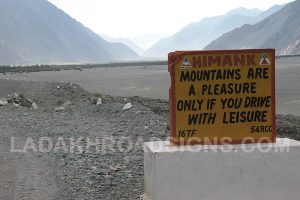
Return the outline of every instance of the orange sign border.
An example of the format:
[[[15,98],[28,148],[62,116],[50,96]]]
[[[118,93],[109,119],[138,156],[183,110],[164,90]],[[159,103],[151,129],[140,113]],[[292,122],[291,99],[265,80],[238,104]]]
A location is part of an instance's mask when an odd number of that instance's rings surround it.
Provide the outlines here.
[[[273,126],[272,133],[271,142],[274,143],[276,142],[276,106],[275,83],[275,49],[244,49],[240,50],[214,50],[192,51],[178,51],[172,52],[168,54],[168,71],[171,77],[171,86],[169,89],[169,102],[170,124],[170,140],[171,144],[176,146],[183,145],[187,145],[187,141],[181,142],[175,142],[176,130],[176,103],[175,94],[176,90],[175,85],[175,66],[177,63],[182,61],[182,59],[185,55],[196,54],[200,53],[206,55],[224,54],[245,53],[262,53],[268,51],[271,53],[273,63],[271,66],[272,73],[271,82],[272,93],[271,97],[273,102],[271,107],[272,113],[272,128]],[[271,143],[268,141],[248,140],[243,144],[256,143]],[[202,145],[211,144],[205,141],[199,142],[193,141],[188,145],[194,145],[198,144]],[[230,144],[242,144],[242,140],[233,140]],[[216,145],[220,145],[223,144],[219,141],[217,141]]]

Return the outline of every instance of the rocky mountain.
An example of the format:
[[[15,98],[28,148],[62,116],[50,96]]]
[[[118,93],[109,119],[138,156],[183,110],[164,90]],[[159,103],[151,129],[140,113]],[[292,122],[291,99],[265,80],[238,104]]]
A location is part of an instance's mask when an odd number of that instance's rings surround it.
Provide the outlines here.
[[[168,52],[178,50],[187,50],[202,49],[211,42],[216,39],[223,34],[245,24],[253,24],[280,10],[283,6],[276,5],[265,11],[254,9],[238,8],[231,11],[224,15],[207,18],[205,18],[199,22],[190,24],[175,34],[170,37],[162,39],[154,45],[143,54],[144,56],[155,57],[167,57]]]
[[[106,41],[96,34],[56,7],[46,0],[0,0],[0,64],[27,64],[50,63],[77,63],[105,62],[113,60],[133,59],[139,57],[136,53],[124,44],[118,43],[111,43]]]
[[[232,31],[225,34],[208,45],[205,49],[230,49],[253,48],[276,48],[276,55],[283,54],[299,54],[300,52],[300,0],[289,3],[289,4],[279,11],[268,17],[262,21],[256,24],[252,25],[245,25]]]

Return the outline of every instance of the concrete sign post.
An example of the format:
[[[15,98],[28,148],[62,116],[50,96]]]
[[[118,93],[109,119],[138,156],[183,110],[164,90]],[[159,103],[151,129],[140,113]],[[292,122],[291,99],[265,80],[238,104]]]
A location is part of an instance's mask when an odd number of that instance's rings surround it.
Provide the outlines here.
[[[170,143],[161,141],[145,143],[144,148],[145,193],[149,200],[289,200],[298,200],[300,196],[300,175],[299,171],[300,167],[300,142],[288,139],[277,138],[276,143],[265,143],[232,145],[232,149],[221,145],[200,145],[180,146],[170,145]]]
[[[184,144],[217,144],[264,143],[275,143],[275,49],[256,49],[254,50],[233,50],[211,51],[177,51],[169,54],[169,71],[171,76],[170,101],[171,129],[171,143],[179,145]]]

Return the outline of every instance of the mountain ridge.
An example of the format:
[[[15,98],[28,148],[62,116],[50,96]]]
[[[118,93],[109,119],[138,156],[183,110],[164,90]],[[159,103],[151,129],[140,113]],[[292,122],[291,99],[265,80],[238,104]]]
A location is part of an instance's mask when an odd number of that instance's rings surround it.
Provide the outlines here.
[[[206,46],[205,49],[209,50],[218,49],[230,49],[253,48],[275,48],[277,55],[291,54],[293,52],[299,52],[300,28],[299,26],[300,22],[300,0],[290,3],[279,11],[270,16],[263,20],[253,25],[245,25],[239,28],[233,30],[223,35]],[[240,40],[236,40],[237,37]]]
[[[86,27],[46,0],[0,0],[0,51],[5,52],[6,56],[0,56],[0,64],[28,64],[51,63],[79,63],[83,62],[87,63],[104,62],[115,60],[132,59],[139,57],[135,52],[125,45],[120,43],[110,43],[106,41]]]
[[[159,57],[165,57],[168,52],[178,50],[199,50],[203,48],[215,39],[216,39],[223,34],[237,27],[239,27],[245,24],[253,24],[259,21],[273,13],[281,9],[284,5],[275,5],[265,11],[260,11],[256,9],[250,9],[240,8],[234,9],[228,12],[224,15],[216,16],[208,18],[205,18],[198,22],[189,24],[183,28],[178,32],[170,37],[162,39],[150,48],[143,54],[144,56]],[[249,11],[249,14],[245,13],[244,10]]]

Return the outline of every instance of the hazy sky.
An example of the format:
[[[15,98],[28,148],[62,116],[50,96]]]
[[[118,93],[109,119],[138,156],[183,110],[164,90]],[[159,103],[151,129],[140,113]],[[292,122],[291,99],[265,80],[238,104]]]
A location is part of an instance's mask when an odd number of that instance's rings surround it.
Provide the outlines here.
[[[157,36],[167,36],[176,32],[186,25],[192,22],[196,22],[206,17],[224,14],[234,8],[240,7],[266,9],[275,4],[282,4],[293,1],[291,0],[48,0],[82,23],[97,33],[103,33],[113,37],[124,37],[138,39],[138,36],[149,34],[153,34]]]

